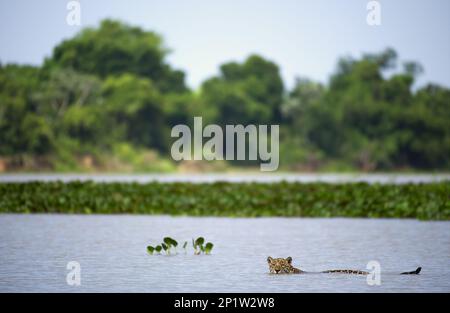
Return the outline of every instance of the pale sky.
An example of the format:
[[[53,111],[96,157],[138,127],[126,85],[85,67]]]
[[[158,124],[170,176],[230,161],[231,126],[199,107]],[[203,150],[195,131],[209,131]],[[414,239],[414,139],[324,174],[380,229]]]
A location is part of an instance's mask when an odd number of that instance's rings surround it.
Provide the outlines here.
[[[0,63],[42,64],[43,59],[51,54],[53,47],[63,39],[71,37],[84,26],[95,26],[104,18],[113,18],[160,33],[165,39],[166,45],[174,50],[168,60],[173,66],[186,71],[188,84],[195,89],[205,79],[217,73],[219,64],[233,60],[241,61],[251,53],[257,53],[275,62],[280,66],[282,75],[288,87],[292,85],[297,75],[326,82],[335,68],[338,57],[348,55],[359,56],[364,52],[377,52],[389,46],[398,52],[401,60],[418,60],[426,69],[419,82],[419,86],[429,81],[450,87],[450,0],[381,0],[381,26],[368,26],[366,22],[368,0],[229,0],[225,1],[207,0],[166,0],[162,1],[146,0],[81,0],[81,27],[67,25],[66,20],[68,0],[14,1],[0,0]]]

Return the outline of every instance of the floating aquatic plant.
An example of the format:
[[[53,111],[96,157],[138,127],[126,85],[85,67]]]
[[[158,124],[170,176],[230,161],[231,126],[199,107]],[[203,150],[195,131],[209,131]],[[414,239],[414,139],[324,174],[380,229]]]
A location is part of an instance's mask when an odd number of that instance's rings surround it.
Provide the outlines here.
[[[177,245],[178,247],[178,242],[172,238],[168,237],[164,237],[166,238],[163,238],[163,243],[161,244],[163,248],[167,253],[168,254],[170,254],[171,249],[173,246],[176,250]]]
[[[162,249],[161,245],[158,245],[155,247],[149,245],[148,247],[147,245],[147,252],[152,255],[153,255],[155,251],[156,252],[159,254],[160,253]]]
[[[211,254],[210,253],[214,245],[210,242],[208,242],[205,246],[204,252],[207,254]]]
[[[204,245],[205,239],[202,237],[198,237],[195,241],[192,239],[194,251],[194,254],[198,255],[198,254],[202,253],[202,252],[209,255],[213,247],[213,244],[210,242],[206,243],[206,245]]]
[[[288,182],[266,183],[230,183],[224,182],[191,184],[193,183],[160,183],[154,182],[146,184],[130,183],[111,183],[79,182],[55,182],[0,183],[0,213],[60,213],[83,214],[160,214],[202,216],[251,217],[264,216],[321,217],[414,218],[428,220],[450,220],[450,203],[448,199],[450,192],[450,181],[420,184],[409,183],[405,184],[331,183],[305,183]]]
[[[170,254],[170,251],[168,246],[164,243],[161,244],[163,250],[167,253],[165,254]]]
[[[178,246],[178,242],[174,239],[170,237],[164,237],[163,241],[160,245],[154,246],[150,246],[152,245],[147,246],[147,252],[152,256],[156,251],[159,255],[162,250],[168,255],[172,254],[171,253],[171,249],[174,248],[176,252],[176,247]],[[201,254],[202,252],[205,254],[210,254],[212,249],[214,245],[210,242],[205,244],[205,239],[202,237],[198,237],[196,240],[192,239],[192,243],[194,250],[194,254],[197,255]],[[183,247],[186,255],[187,241],[185,241],[182,247]]]

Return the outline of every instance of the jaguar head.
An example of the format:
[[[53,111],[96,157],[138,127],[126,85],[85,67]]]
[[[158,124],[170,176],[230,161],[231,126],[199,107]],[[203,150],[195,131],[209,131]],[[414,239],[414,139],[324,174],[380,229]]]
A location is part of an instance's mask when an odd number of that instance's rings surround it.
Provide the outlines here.
[[[294,273],[295,269],[292,265],[292,259],[291,257],[283,258],[273,258],[269,256],[267,260],[269,267],[270,273],[275,274],[283,274]]]

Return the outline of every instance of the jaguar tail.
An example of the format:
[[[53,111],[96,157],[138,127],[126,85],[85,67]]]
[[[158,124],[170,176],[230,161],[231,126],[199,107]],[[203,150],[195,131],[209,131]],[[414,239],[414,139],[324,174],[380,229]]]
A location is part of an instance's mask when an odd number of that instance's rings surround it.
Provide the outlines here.
[[[407,272],[403,272],[400,274],[405,275],[414,274],[418,274],[420,273],[422,268],[420,267],[419,267],[414,271]]]

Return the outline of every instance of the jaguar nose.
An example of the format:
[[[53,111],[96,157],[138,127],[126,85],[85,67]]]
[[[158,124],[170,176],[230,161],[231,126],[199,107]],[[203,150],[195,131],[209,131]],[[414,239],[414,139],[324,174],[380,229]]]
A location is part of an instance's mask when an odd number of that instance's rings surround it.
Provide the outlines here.
[[[275,272],[278,273],[281,271],[279,269],[275,269]]]

